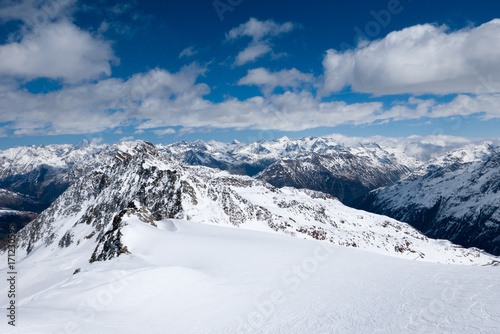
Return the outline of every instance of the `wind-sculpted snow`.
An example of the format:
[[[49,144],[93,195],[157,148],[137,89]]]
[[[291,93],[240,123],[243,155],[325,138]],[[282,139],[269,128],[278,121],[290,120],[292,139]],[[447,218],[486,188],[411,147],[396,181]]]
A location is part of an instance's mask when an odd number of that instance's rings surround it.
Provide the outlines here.
[[[143,213],[143,220],[156,222],[168,219],[176,219],[277,233],[349,247],[353,247],[415,260],[463,264],[488,264],[496,259],[475,250],[460,248],[448,242],[429,239],[408,225],[389,218],[348,208],[331,196],[319,192],[289,188],[280,189],[262,181],[245,176],[232,175],[226,172],[200,166],[183,166],[149,144],[136,142],[104,160],[101,165],[74,184],[37,218],[19,233],[19,245],[26,255],[45,247],[71,250],[89,246],[94,249],[92,261],[109,259],[124,253],[127,246],[120,237],[123,226],[118,217],[134,207]]]
[[[484,249],[492,254],[500,255],[500,151],[487,144],[483,144],[469,148],[448,153],[433,160],[396,184],[375,191],[357,203],[357,207],[381,214],[386,214],[399,220],[407,222],[429,236],[439,238],[444,238],[468,247],[472,246]]]

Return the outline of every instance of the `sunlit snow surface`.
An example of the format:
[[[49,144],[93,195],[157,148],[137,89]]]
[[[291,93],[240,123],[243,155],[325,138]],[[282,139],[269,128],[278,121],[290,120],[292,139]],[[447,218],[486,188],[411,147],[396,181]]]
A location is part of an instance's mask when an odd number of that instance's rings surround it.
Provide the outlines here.
[[[89,256],[96,244],[88,243],[79,248],[70,248],[52,252],[50,247],[39,249],[18,262],[18,315],[16,328],[8,327],[5,315],[0,324],[0,333],[322,333],[500,333],[500,266],[471,266],[428,263],[377,254],[366,251],[270,233],[173,220],[159,222],[157,228],[142,222],[131,216],[123,230],[123,240],[132,254],[101,262],[88,263]],[[0,295],[7,296],[7,289],[1,284]],[[6,269],[1,269],[0,277],[6,277]],[[82,271],[73,275],[76,268]]]

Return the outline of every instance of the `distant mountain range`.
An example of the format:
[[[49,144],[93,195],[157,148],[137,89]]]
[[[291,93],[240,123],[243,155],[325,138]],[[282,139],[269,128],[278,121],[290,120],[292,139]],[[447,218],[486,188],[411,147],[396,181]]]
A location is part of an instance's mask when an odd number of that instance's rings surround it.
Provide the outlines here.
[[[294,140],[284,137],[277,140],[268,142],[264,141],[248,144],[243,144],[236,141],[229,144],[213,142],[180,142],[163,147],[165,151],[180,161],[190,165],[201,165],[226,170],[232,173],[253,176],[278,187],[287,186],[321,191],[336,197],[345,203],[376,188],[390,184],[409,172],[419,162],[409,157],[391,152],[374,143],[360,143],[349,147],[327,137],[310,137]]]

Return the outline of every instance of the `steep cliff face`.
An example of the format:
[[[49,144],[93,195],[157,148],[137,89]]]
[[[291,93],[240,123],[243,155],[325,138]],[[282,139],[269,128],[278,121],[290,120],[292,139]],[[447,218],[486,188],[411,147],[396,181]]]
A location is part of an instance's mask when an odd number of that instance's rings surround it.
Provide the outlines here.
[[[430,237],[447,239],[467,247],[478,247],[496,255],[500,255],[500,151],[486,144],[452,152],[436,158],[404,179],[391,186],[374,191],[368,195],[353,202],[355,207],[373,212],[390,216],[401,221],[407,222]]]

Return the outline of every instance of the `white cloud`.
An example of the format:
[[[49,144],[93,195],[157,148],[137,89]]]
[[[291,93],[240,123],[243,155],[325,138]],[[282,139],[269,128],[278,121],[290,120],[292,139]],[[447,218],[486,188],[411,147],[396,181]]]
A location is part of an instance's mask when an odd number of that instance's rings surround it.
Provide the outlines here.
[[[96,83],[64,88],[55,92],[35,94],[20,90],[0,91],[0,123],[6,123],[2,135],[7,130],[19,136],[97,133],[124,126],[134,126],[138,134],[150,129],[159,135],[174,133],[172,127],[180,126],[190,129],[252,129],[298,131],[323,126],[330,127],[347,124],[356,125],[379,123],[390,121],[456,116],[463,116],[480,113],[482,118],[500,118],[500,94],[473,96],[459,95],[449,103],[438,103],[432,99],[410,99],[387,108],[380,102],[355,103],[349,104],[343,101],[323,102],[308,91],[287,91],[283,93],[252,97],[244,100],[229,98],[217,104],[203,97],[210,92],[208,86],[196,80],[206,70],[193,63],[175,74],[159,68],[146,73],[137,74],[125,81],[121,79],[106,79]]]
[[[173,73],[160,69],[154,69],[147,73],[137,74],[127,80],[113,78],[102,80],[96,83],[90,83],[67,87],[48,93],[32,94],[24,90],[10,89],[0,90],[0,123],[9,123],[4,128],[14,131],[14,135],[43,135],[76,134],[99,132],[136,123],[140,120],[169,117],[169,113],[184,112],[183,107],[189,107],[190,103],[195,103],[204,95],[209,92],[209,88],[204,84],[196,84],[197,77],[204,73],[205,69],[193,64],[182,68],[178,73]]]
[[[109,76],[111,72],[110,61],[115,59],[109,42],[96,38],[89,33],[81,30],[69,21],[64,20],[56,23],[47,24],[38,30],[38,34],[28,36],[17,42],[0,45],[0,75],[32,79],[42,77],[65,80],[65,82],[72,83],[87,79],[94,79],[104,75]]]
[[[266,42],[260,41],[256,43],[252,43],[247,47],[243,50],[238,53],[235,59],[235,65],[240,66],[245,64],[256,60],[266,54],[270,53],[272,50],[271,46]]]
[[[37,78],[50,78],[73,84],[84,80],[100,78],[111,74],[111,67],[110,63],[118,60],[114,55],[110,42],[81,29],[71,22],[73,14],[77,8],[75,0],[52,0],[48,1],[26,0],[0,0],[0,22],[17,21],[23,21],[17,31],[12,32],[6,42],[0,45],[0,76],[29,80]],[[103,22],[98,31],[105,30],[107,23]]]
[[[238,81],[238,85],[254,85],[260,87],[263,93],[267,95],[273,92],[276,87],[291,88],[296,88],[300,87],[305,83],[312,83],[314,80],[314,75],[303,73],[294,68],[289,70],[285,69],[277,72],[271,72],[267,69],[263,68],[256,68],[248,71],[247,75]]]
[[[179,58],[186,57],[190,57],[197,54],[200,51],[196,50],[193,46],[190,46],[181,51],[179,55]]]
[[[382,104],[377,102],[349,104],[342,102],[335,102],[321,103],[309,92],[296,93],[292,92],[285,92],[284,94],[272,95],[267,98],[258,96],[243,100],[231,98],[219,103],[213,103],[201,98],[187,100],[181,105],[179,100],[174,103],[163,102],[149,105],[155,108],[143,108],[140,113],[146,118],[152,115],[157,115],[137,127],[144,129],[171,126],[186,126],[192,128],[208,127],[214,129],[232,128],[243,129],[259,129],[268,130],[272,129],[294,131],[323,126],[332,126],[349,123],[354,124],[366,123],[369,116],[378,111],[382,111]]]
[[[451,32],[445,26],[419,25],[391,33],[381,40],[361,43],[356,49],[343,52],[328,50],[323,61],[324,79],[319,96],[315,96],[311,87],[317,88],[317,78],[294,68],[273,72],[263,67],[251,69],[237,84],[259,86],[263,95],[241,100],[229,97],[217,104],[204,97],[210,92],[209,86],[197,81],[207,70],[194,63],[175,73],[162,69],[136,74],[128,79],[103,78],[111,74],[111,64],[115,58],[110,42],[77,27],[69,19],[75,9],[75,0],[41,2],[34,0],[0,0],[0,22],[19,20],[25,22],[20,36],[12,36],[0,48],[0,123],[7,124],[0,129],[0,137],[12,133],[19,136],[95,133],[115,129],[118,134],[121,126],[133,126],[137,135],[149,130],[160,136],[169,134],[232,128],[295,131],[323,126],[356,125],[413,119],[475,115],[483,119],[500,118],[500,18],[482,25]],[[297,28],[292,22],[278,23],[271,20],[263,21],[253,18],[226,33],[226,42],[247,38],[249,44],[235,56],[234,65],[241,66],[273,53],[273,39]],[[349,85],[353,91],[380,95],[405,93],[422,94],[474,93],[476,95],[458,95],[451,102],[439,103],[432,99],[410,98],[387,107],[380,102],[348,103],[341,101],[324,102],[320,97],[343,89]],[[53,92],[36,94],[18,88],[18,79],[30,80],[40,77],[52,78],[71,84]],[[191,45],[179,53],[179,58],[194,56],[199,51]],[[118,15],[131,11],[127,5],[119,5],[111,10]],[[114,27],[103,21],[98,31],[103,32]],[[171,127],[183,126],[178,132]]]
[[[392,32],[380,40],[361,43],[356,49],[343,52],[328,50],[323,62],[325,78],[323,95],[338,91],[349,85],[353,91],[380,95],[410,93],[414,94],[487,93],[500,93],[500,19],[496,19],[477,27],[452,32],[445,26],[438,27],[429,24],[413,26],[402,30]]]
[[[251,37],[252,39],[249,45],[236,56],[234,65],[239,66],[256,60],[266,54],[271,53],[272,49],[272,45],[270,41],[272,38],[291,31],[297,26],[290,22],[280,24],[271,20],[261,21],[251,17],[247,22],[240,25],[230,30],[226,35],[226,40],[235,40],[244,37]]]
[[[111,8],[109,9],[115,14],[120,15],[127,12],[132,9],[134,5],[131,3],[119,3],[117,4]]]
[[[485,120],[495,118],[500,118],[500,94],[485,94],[476,96],[459,95],[450,102],[434,106],[433,111],[434,117],[463,116],[470,115],[476,113],[480,113],[482,114],[481,118]]]
[[[245,36],[252,37],[254,41],[261,40],[269,36],[276,36],[283,33],[289,32],[294,29],[294,25],[290,22],[288,22],[281,24],[276,23],[272,20],[260,21],[254,18],[250,18],[247,22],[242,24],[239,26],[232,29],[227,33],[226,37],[228,40],[235,39]]]
[[[103,142],[104,140],[104,138],[100,137],[93,137],[90,143],[92,145],[97,145]]]
[[[162,136],[168,134],[175,134],[176,132],[176,130],[172,128],[165,128],[167,129],[154,130],[153,133],[159,136]]]

